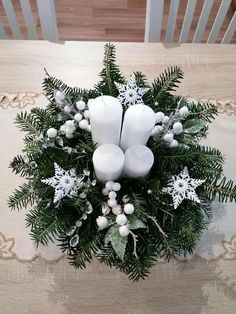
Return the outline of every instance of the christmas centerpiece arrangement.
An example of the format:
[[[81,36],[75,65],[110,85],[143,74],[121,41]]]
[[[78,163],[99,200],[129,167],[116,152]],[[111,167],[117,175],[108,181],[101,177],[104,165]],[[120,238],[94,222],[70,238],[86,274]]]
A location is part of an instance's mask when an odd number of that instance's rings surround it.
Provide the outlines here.
[[[206,103],[191,103],[185,98],[173,93],[183,76],[181,69],[176,66],[169,68],[149,85],[144,74],[136,72],[127,80],[115,63],[115,47],[107,43],[99,82],[91,89],[72,88],[48,74],[43,83],[43,89],[49,103],[46,109],[38,108],[17,115],[16,123],[22,131],[26,132],[23,154],[15,157],[11,163],[11,167],[15,173],[25,177],[27,181],[9,197],[9,206],[13,209],[28,206],[29,210],[26,219],[32,239],[45,245],[56,239],[62,250],[67,253],[70,263],[77,268],[83,268],[95,257],[100,261],[125,273],[133,280],[137,280],[148,275],[158,256],[167,259],[180,255],[191,254],[203,230],[207,225],[212,210],[212,201],[216,198],[221,201],[236,201],[236,186],[223,175],[224,158],[219,150],[200,145],[200,140],[206,137],[209,123],[217,116],[216,107]]]

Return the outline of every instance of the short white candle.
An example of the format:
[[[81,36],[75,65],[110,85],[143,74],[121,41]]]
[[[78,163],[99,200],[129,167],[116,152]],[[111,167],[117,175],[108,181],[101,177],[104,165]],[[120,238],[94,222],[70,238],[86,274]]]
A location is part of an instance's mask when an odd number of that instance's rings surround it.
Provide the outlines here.
[[[148,175],[154,162],[154,156],[152,152],[147,146],[141,145],[133,145],[126,150],[125,154],[124,171],[124,175],[128,177],[144,177]]]
[[[122,117],[122,106],[118,99],[113,97],[103,95],[105,96],[100,96],[94,99],[89,101],[89,110],[91,129],[93,143],[99,145],[103,144],[108,143],[119,145]]]
[[[127,110],[124,117],[123,129],[122,130],[120,146],[125,152],[131,145],[139,144],[146,145],[147,142],[151,134],[151,132],[155,124],[155,114],[153,110],[149,107],[145,105],[141,104],[130,106]]]
[[[98,180],[104,182],[109,181],[113,181],[117,179],[122,175],[124,163],[124,154],[122,150],[117,146],[113,144],[103,144],[98,147],[94,152],[93,157],[93,163],[96,176]]]

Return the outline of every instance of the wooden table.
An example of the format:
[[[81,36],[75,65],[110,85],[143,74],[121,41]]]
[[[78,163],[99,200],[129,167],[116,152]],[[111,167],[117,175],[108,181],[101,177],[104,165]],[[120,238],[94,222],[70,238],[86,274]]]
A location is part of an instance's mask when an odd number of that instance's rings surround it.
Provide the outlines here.
[[[0,159],[0,313],[9,314],[69,313],[89,314],[93,313],[114,314],[168,314],[209,314],[235,313],[236,303],[236,226],[236,204],[231,204],[226,208],[218,210],[215,219],[198,247],[198,255],[185,262],[178,258],[167,264],[160,261],[146,281],[133,284],[123,275],[100,264],[96,260],[84,271],[75,271],[59,252],[41,248],[37,249],[31,244],[24,226],[24,216],[26,211],[11,213],[7,207],[7,195],[21,182],[7,168],[9,161],[22,148],[21,135],[13,125],[13,118],[21,108],[29,109],[33,106],[45,104],[45,100],[41,95],[41,86],[45,66],[51,75],[63,79],[66,83],[83,87],[92,87],[97,81],[102,62],[104,43],[76,42],[51,43],[42,41],[0,41]],[[209,99],[216,103],[222,113],[210,131],[208,143],[220,148],[227,157],[225,174],[236,180],[236,150],[235,146],[236,118],[236,45],[177,45],[117,43],[117,62],[128,77],[133,71],[140,70],[147,74],[150,81],[168,66],[177,64],[183,68],[185,76],[178,92],[186,96]],[[222,240],[226,241],[223,247]],[[208,243],[208,247],[203,244]]]

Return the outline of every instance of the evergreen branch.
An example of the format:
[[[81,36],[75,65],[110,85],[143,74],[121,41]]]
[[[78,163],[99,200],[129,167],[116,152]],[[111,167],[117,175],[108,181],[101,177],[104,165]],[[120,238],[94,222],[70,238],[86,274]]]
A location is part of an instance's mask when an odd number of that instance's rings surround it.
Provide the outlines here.
[[[232,201],[236,201],[236,186],[232,180],[227,180],[226,176],[225,178],[224,176],[221,181],[215,180],[215,182],[206,186],[206,191],[209,199],[212,200],[213,200],[218,196],[219,201],[222,202],[227,202],[228,200]]]
[[[106,75],[108,85],[109,95],[113,95],[113,89],[111,76],[110,71],[110,57],[113,52],[111,51],[114,50],[114,46],[113,48],[110,44],[108,47],[107,45],[107,50],[105,47],[104,63]]]
[[[35,135],[38,136],[42,130],[39,126],[36,119],[35,118],[31,113],[26,112],[22,112],[17,114],[15,122],[21,131],[27,132],[31,135]]]
[[[173,66],[164,71],[162,74],[160,74],[158,78],[156,78],[152,84],[152,92],[154,99],[154,101],[160,101],[161,97],[163,97],[163,95],[168,95],[168,94],[176,89],[178,84],[179,84],[181,79],[183,79],[183,73],[181,69],[177,66]]]
[[[13,194],[9,197],[8,204],[11,209],[20,209],[27,206],[27,205],[31,205],[32,206],[35,200],[35,192],[32,187],[32,183],[30,181],[29,183],[25,183],[17,189],[15,190]]]
[[[197,118],[206,121],[210,123],[216,118],[218,114],[217,107],[210,103],[196,102],[198,103],[192,102],[189,103],[187,102],[189,108],[191,113],[188,118],[190,119],[194,114],[194,118]]]
[[[106,44],[105,47],[104,55],[103,64],[104,67],[100,73],[101,81],[96,85],[95,86],[96,91],[103,94],[107,94],[115,97],[119,94],[115,85],[115,82],[124,84],[125,82],[125,78],[118,67],[115,62],[116,60],[115,46],[111,44]]]
[[[10,164],[10,169],[11,167],[14,173],[15,171],[15,174],[19,174],[24,177],[25,175],[26,177],[29,173],[29,167],[28,163],[26,163],[23,156],[19,155],[18,155],[14,157]]]

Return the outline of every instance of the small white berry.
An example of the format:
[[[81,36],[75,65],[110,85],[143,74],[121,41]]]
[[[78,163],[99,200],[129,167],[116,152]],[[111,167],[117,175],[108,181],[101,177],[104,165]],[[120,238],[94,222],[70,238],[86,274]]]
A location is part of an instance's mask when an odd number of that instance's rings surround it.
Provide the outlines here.
[[[170,142],[169,146],[172,148],[179,146],[178,145],[178,141],[174,139]]]
[[[67,120],[65,123],[66,126],[72,128],[70,127],[74,127],[74,121],[72,120]]]
[[[165,116],[163,112],[157,112],[156,115],[156,123],[161,123],[163,120]]]
[[[179,134],[183,132],[183,127],[181,122],[175,122],[173,125],[173,132],[178,135]]]
[[[188,115],[189,113],[189,111],[187,106],[182,106],[184,107],[180,108],[179,112],[180,116],[182,116],[183,117]]]
[[[85,102],[82,100],[80,100],[76,102],[76,105],[77,109],[82,110],[84,110],[86,106]]]
[[[60,100],[58,101],[63,101],[65,98],[66,97],[64,93],[58,90],[55,94],[55,100],[57,101]]]
[[[89,110],[85,110],[83,113],[83,114],[85,118],[85,119],[89,119],[90,118],[90,114]]]
[[[108,195],[109,191],[107,188],[103,188],[102,190],[102,194],[106,196]]]
[[[153,136],[160,134],[163,130],[163,126],[158,126],[158,125],[154,127],[151,134]]]
[[[114,182],[112,181],[107,181],[105,185],[106,189],[110,191],[113,190],[113,186]]]
[[[118,215],[122,213],[122,209],[120,205],[116,205],[116,206],[112,208],[112,213],[116,215]]]
[[[128,236],[129,232],[130,232],[128,227],[125,225],[124,226],[120,226],[119,229],[119,234],[124,237]]]
[[[72,135],[74,133],[75,129],[75,128],[66,127],[66,132],[65,130],[66,135]]]
[[[119,214],[116,218],[116,223],[119,225],[125,225],[127,222],[127,217],[123,214]]]
[[[158,134],[162,133],[164,129],[164,127],[159,125],[157,126],[158,132]]]
[[[169,143],[172,142],[173,138],[173,133],[168,133],[164,135],[163,138],[164,141]]]
[[[117,201],[114,199],[109,199],[108,202],[107,202],[109,206],[113,208],[114,207],[117,205]]]
[[[64,111],[68,113],[72,112],[71,111],[71,108],[70,107],[66,105],[64,108]]]
[[[113,183],[113,188],[112,189],[117,192],[118,191],[122,188],[121,187],[120,183],[116,182],[117,183]]]
[[[88,125],[89,125],[87,120],[84,119],[79,122],[79,127],[82,129],[87,129]]]
[[[57,130],[54,128],[49,128],[47,131],[47,135],[49,138],[53,138],[57,136]]]
[[[169,122],[170,118],[168,116],[164,116],[163,123],[166,124]]]
[[[103,205],[102,208],[102,212],[104,216],[109,214],[111,210],[110,207],[106,206],[108,205]]]
[[[81,121],[83,117],[82,116],[80,113],[76,113],[74,116],[74,118],[77,122]]]
[[[98,226],[100,230],[101,230],[107,227],[109,223],[106,217],[102,216],[99,216],[96,220]]]
[[[131,214],[134,212],[134,205],[130,203],[127,203],[124,207],[124,211],[125,213],[130,215]]]
[[[60,131],[64,133],[66,133],[66,129],[67,129],[65,124],[64,124],[60,127]]]
[[[89,126],[85,129],[89,132],[91,132],[91,125],[88,125]]]
[[[116,192],[112,191],[111,192],[110,191],[108,195],[110,199],[116,199],[117,195]]]
[[[66,133],[66,138],[70,139],[74,137],[75,136],[71,133]]]

